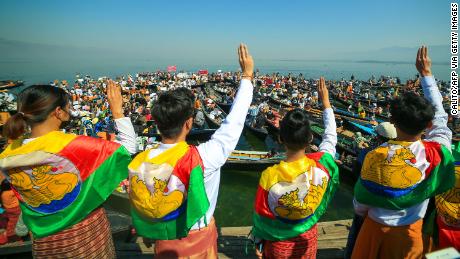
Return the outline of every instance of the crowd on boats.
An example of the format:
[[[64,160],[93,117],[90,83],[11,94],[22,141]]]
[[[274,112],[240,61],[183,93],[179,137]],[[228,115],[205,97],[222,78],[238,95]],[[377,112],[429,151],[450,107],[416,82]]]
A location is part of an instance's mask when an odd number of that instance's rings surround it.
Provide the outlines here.
[[[315,258],[317,253],[318,221],[327,210],[339,184],[339,171],[356,175],[353,204],[355,213],[345,253],[345,258],[421,258],[426,253],[448,247],[460,248],[460,175],[455,170],[455,160],[460,161],[460,145],[451,138],[456,131],[457,119],[447,114],[449,84],[435,79],[431,73],[431,61],[426,47],[420,47],[416,57],[416,66],[419,76],[402,84],[400,78],[384,77],[360,81],[352,77],[348,80],[307,79],[302,75],[262,74],[254,68],[254,61],[243,43],[237,50],[241,71],[207,74],[155,72],[124,76],[115,79],[105,78],[78,77],[74,83],[56,81],[49,85],[33,85],[22,91],[17,100],[17,109],[3,126],[4,149],[0,156],[2,213],[0,244],[17,241],[32,236],[34,257],[111,258],[116,257],[108,219],[102,205],[114,190],[127,191],[132,206],[131,215],[135,234],[155,241],[155,258],[217,258],[217,229],[214,217],[220,181],[220,170],[235,148],[245,127],[262,140],[270,138],[279,145],[282,158],[262,172],[254,203],[253,227],[250,235],[258,258]],[[209,137],[195,145],[186,142],[193,134],[210,129]]]

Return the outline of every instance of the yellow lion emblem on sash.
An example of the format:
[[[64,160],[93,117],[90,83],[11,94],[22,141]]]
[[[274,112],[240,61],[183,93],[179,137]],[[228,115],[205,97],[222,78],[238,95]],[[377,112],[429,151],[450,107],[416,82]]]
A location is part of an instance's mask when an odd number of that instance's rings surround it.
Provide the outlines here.
[[[328,181],[326,177],[323,177],[321,185],[314,185],[311,179],[310,182],[310,187],[308,192],[301,201],[298,196],[299,190],[298,188],[281,196],[278,200],[278,203],[282,206],[277,206],[275,209],[276,213],[281,217],[291,220],[296,220],[303,219],[313,214],[321,202],[324,194],[326,191]]]
[[[184,198],[184,194],[179,190],[175,190],[168,194],[164,192],[167,187],[167,182],[153,177],[154,185],[154,191],[150,192],[145,183],[136,175],[131,178],[131,189],[130,196],[132,203],[136,210],[140,212],[144,215],[150,218],[156,219],[160,219],[172,212],[180,207],[183,202]]]
[[[460,167],[456,165],[455,170],[455,174],[456,182],[454,187],[448,191],[440,195],[436,196],[436,204],[437,210],[446,223],[449,225],[455,226],[460,225]]]
[[[19,168],[11,169],[7,172],[11,178],[11,183],[20,194],[25,203],[33,207],[37,207],[43,204],[49,204],[55,200],[61,200],[67,193],[71,192],[78,183],[79,179],[77,174],[69,172],[59,173],[53,173],[54,166],[48,165],[40,165],[42,166],[32,167],[32,173],[27,173]]]
[[[409,148],[404,147],[397,149],[393,155],[389,156],[389,147],[378,147],[366,156],[361,173],[361,178],[370,181],[389,187],[403,189],[410,187],[416,184],[421,180],[423,175],[422,172],[407,161],[410,160],[415,159],[415,156]]]

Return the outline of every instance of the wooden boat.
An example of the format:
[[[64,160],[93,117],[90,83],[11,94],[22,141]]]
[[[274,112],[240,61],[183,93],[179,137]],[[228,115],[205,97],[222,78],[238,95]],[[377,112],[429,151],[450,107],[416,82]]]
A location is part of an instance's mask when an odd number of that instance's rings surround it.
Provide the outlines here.
[[[282,99],[276,99],[271,96],[269,96],[269,100],[270,102],[279,106],[287,108],[291,108],[291,109],[295,107],[287,103]]]
[[[247,119],[246,119],[244,128],[248,130],[260,140],[264,142],[268,134],[268,131],[265,126],[261,128],[257,128],[253,127],[251,121],[250,121]]]
[[[216,129],[201,129],[193,128],[189,133],[187,136],[187,141],[191,141],[192,142],[197,141],[201,142],[209,140],[213,134],[214,134]],[[161,136],[159,132],[158,132],[151,134],[145,133],[139,134],[142,136],[150,137],[154,137],[159,141],[161,140]]]
[[[15,254],[18,254],[31,253],[32,249],[32,241],[30,240],[26,240],[28,241],[9,243],[0,246],[0,255],[5,256],[11,256]]]
[[[359,101],[364,109],[367,115],[372,114],[372,110],[374,109],[370,107],[370,103],[374,103],[377,101],[370,101],[361,97],[350,99],[345,100],[345,99],[339,97],[338,94],[332,94],[333,100],[332,102],[337,106],[340,106],[336,104],[340,103],[342,108],[337,108],[338,112],[344,112],[348,113],[348,116],[352,116],[354,113],[351,113],[345,110],[346,109],[351,105],[356,112],[354,112],[357,114],[357,111],[358,107],[356,103]],[[387,121],[389,120],[389,116],[381,114],[375,114],[376,119],[379,121]],[[384,106],[386,105],[387,101],[385,101],[385,105],[381,102],[376,102],[380,106]],[[365,119],[370,119],[369,115]],[[344,105],[347,107],[343,107],[342,105]],[[359,117],[356,115],[356,116],[353,117]]]
[[[337,128],[337,144],[336,148],[340,158],[338,162],[339,168],[347,173],[351,178],[355,179],[357,177],[352,174],[352,169],[357,157],[357,153],[353,150],[353,137],[354,133],[349,131],[342,128]],[[315,122],[314,121],[310,127],[314,135],[314,141],[316,138],[317,146],[321,142],[322,136],[324,132],[324,128]]]
[[[234,170],[255,171],[262,171],[269,167],[274,165],[278,163],[282,160],[285,159],[285,155],[278,155],[271,157],[269,152],[254,151],[248,151],[234,150],[231,154],[222,168]]]
[[[376,133],[374,129],[372,124],[364,123],[357,121],[353,121],[349,119],[345,118],[343,118],[343,127],[349,130],[356,132],[360,132],[367,135],[374,136],[376,135]]]
[[[226,95],[230,90],[236,87],[236,84],[231,83],[227,82],[225,83],[214,84],[212,87],[213,90],[218,93],[222,96]]]
[[[372,119],[368,116],[367,116],[364,118],[362,118],[356,113],[349,112],[349,111],[338,108],[337,108],[333,111],[336,113],[340,115],[344,115],[345,116],[357,119],[362,119],[370,121]],[[382,118],[376,117],[375,120],[376,121],[380,123],[381,122],[386,121],[386,120]]]
[[[227,103],[225,99],[220,93],[216,92],[213,88],[208,85],[206,85],[206,86],[204,89],[207,97],[214,101],[224,112],[228,114],[231,108],[232,104],[233,103]]]
[[[25,85],[24,84],[24,82],[22,81],[4,80],[2,81],[0,81],[0,90],[4,90],[13,88],[17,87]]]
[[[214,129],[218,129],[223,121],[227,115],[217,104],[214,109],[216,109],[221,112],[220,113],[217,117],[218,118],[211,116],[211,114],[212,110],[208,109],[209,108],[203,105],[201,106],[202,108],[201,109],[205,116],[206,121],[208,124],[209,128]]]

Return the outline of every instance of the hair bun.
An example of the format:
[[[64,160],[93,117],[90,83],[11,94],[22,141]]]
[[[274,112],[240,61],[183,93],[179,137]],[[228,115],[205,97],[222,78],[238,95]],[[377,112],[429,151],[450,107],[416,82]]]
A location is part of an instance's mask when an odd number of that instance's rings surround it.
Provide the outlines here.
[[[304,126],[308,121],[308,115],[304,111],[297,109],[288,114],[288,117],[286,121],[288,126],[292,128],[298,128]]]

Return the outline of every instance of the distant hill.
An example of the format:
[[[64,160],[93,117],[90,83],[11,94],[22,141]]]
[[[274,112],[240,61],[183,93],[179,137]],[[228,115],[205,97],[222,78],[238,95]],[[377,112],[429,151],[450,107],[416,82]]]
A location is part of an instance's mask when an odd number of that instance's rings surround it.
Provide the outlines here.
[[[419,47],[387,47],[389,48],[384,48],[373,51],[351,52],[337,55],[335,59],[340,59],[356,61],[363,62],[376,63],[380,62],[411,63],[415,63],[416,54]],[[428,46],[428,53],[434,63],[444,63],[448,64],[450,61],[450,49],[449,45],[435,45],[433,46]]]

